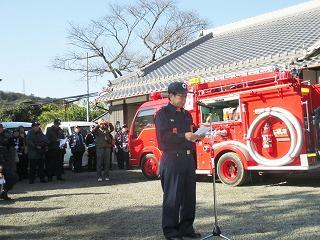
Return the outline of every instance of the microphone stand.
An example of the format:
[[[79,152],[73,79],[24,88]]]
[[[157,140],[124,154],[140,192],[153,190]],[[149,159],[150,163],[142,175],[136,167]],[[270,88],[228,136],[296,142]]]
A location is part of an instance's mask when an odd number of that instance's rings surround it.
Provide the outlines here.
[[[213,127],[212,118],[212,114],[211,112],[209,113],[210,119],[210,139],[211,149],[210,147],[211,153],[211,163],[213,170],[212,174],[213,178],[213,191],[214,211],[214,224],[213,228],[212,233],[200,239],[203,240],[213,238],[216,236],[228,240],[232,240],[222,234],[221,230],[218,224],[217,211],[217,206],[216,187],[216,169],[213,154],[213,147],[212,149],[213,141]],[[214,109],[214,107],[210,106],[202,102],[198,101],[197,100],[198,105],[210,109]]]

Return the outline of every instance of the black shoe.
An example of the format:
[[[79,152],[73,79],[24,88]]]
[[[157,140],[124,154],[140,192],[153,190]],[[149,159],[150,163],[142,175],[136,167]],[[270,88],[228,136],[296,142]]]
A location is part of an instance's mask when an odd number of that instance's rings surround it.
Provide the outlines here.
[[[179,236],[169,237],[166,236],[166,238],[165,236],[166,240],[183,240],[183,238]]]
[[[47,183],[47,181],[43,179],[42,180],[41,178],[40,183]]]
[[[7,195],[7,192],[3,191],[0,195],[0,199],[2,199],[6,201],[9,201],[13,199],[11,198]]]
[[[201,238],[201,234],[196,232],[191,233],[185,234],[184,233],[183,237],[192,238],[192,239]]]
[[[48,182],[52,182],[52,177],[48,177]]]
[[[65,179],[61,177],[57,177],[57,180],[61,181],[65,181]]]

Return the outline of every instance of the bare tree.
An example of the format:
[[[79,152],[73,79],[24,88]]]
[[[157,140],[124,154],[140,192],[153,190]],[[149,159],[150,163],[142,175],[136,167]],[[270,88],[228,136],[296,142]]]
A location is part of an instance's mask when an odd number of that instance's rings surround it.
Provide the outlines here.
[[[115,4],[110,6],[110,14],[96,21],[92,21],[88,26],[83,27],[72,24],[71,23],[68,37],[70,45],[72,45],[73,49],[63,57],[56,57],[53,63],[54,68],[72,71],[78,71],[83,72],[87,71],[86,61],[87,57],[86,54],[89,53],[90,62],[89,71],[93,73],[102,74],[106,72],[112,73],[115,78],[122,76],[122,71],[131,71],[136,65],[135,58],[128,51],[133,31],[144,16],[139,14],[142,12],[135,12],[128,6],[122,6]]]
[[[110,13],[104,17],[95,21],[91,21],[89,25],[85,27],[70,24],[70,28],[68,38],[72,47],[70,52],[61,57],[56,57],[53,64],[54,68],[66,70],[83,72],[87,71],[86,55],[88,52],[90,60],[89,71],[96,74],[112,73],[115,78],[122,76],[124,71],[131,71],[139,67],[151,62],[191,41],[195,38],[195,33],[200,31],[206,25],[205,21],[200,19],[196,14],[178,10],[174,0],[140,0],[134,5],[120,5],[116,4],[110,5]],[[140,39],[142,43],[138,41]]]
[[[201,19],[194,13],[178,10],[173,0],[139,0],[137,7],[143,11],[144,17],[139,26],[139,36],[150,53],[149,58],[149,62],[155,61],[158,58],[186,44],[195,38],[195,34],[205,27],[207,25],[206,21]]]

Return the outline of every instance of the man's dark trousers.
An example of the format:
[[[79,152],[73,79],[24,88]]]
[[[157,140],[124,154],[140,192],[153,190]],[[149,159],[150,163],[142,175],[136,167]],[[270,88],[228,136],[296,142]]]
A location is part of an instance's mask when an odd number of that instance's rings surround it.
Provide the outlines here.
[[[74,162],[74,168],[75,172],[80,172],[82,169],[82,159],[84,152],[80,151],[76,151],[78,152],[73,152]]]
[[[60,162],[62,157],[63,156],[61,151],[59,150],[61,149],[52,149],[54,150],[49,150],[47,153],[47,169],[48,179],[51,180],[53,179],[51,178],[55,175],[58,179],[61,178],[62,173],[61,164]]]
[[[19,162],[17,164],[17,169],[20,181],[21,180],[24,178],[27,178],[28,174],[28,159],[26,154],[20,154],[18,155],[19,159]]]
[[[29,158],[30,164],[30,171],[29,178],[30,182],[33,182],[36,178],[36,174],[37,172],[39,176],[41,181],[43,181],[45,176],[44,169],[45,160],[44,158],[40,158],[36,159],[31,158],[30,160]]]
[[[120,148],[118,148],[118,151],[116,153],[118,168],[120,169],[124,169],[124,165],[123,150]]]
[[[187,150],[183,151],[171,151],[165,152],[162,156],[160,171],[162,188],[164,193],[163,201],[162,226],[165,237],[172,237],[180,235],[186,235],[194,232],[193,225],[195,217],[196,187],[195,163],[192,154],[187,154]]]
[[[96,169],[96,160],[97,162],[96,157],[97,159],[96,152],[96,148],[94,147],[89,147],[88,150],[88,171],[95,171]]]

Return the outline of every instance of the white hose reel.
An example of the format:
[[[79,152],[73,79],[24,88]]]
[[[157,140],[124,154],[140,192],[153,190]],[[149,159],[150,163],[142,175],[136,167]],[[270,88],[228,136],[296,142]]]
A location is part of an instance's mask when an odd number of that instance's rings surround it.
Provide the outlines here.
[[[275,107],[259,109],[259,114],[257,118],[253,121],[248,130],[247,137],[247,148],[250,155],[256,162],[262,165],[269,166],[281,166],[289,164],[299,155],[302,147],[302,129],[300,124],[296,117],[291,113],[283,108]],[[254,148],[254,144],[251,140],[252,136],[256,129],[259,124],[265,119],[269,117],[269,116],[273,116],[283,121],[287,126],[290,133],[291,138],[291,142],[289,150],[283,157],[276,159],[269,159],[264,157],[257,152]]]

